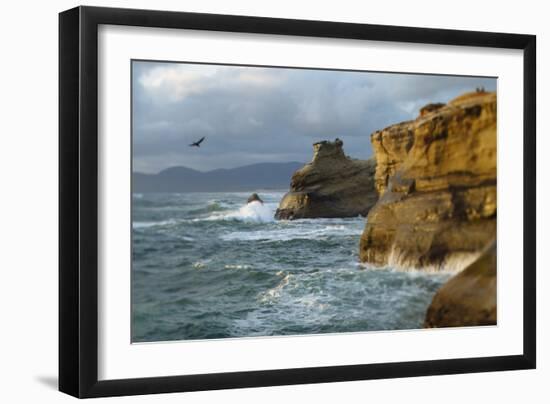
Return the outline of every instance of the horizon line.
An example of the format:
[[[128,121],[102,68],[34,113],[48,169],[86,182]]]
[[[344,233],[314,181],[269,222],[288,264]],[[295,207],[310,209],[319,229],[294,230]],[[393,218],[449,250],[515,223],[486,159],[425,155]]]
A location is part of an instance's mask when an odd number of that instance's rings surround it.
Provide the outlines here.
[[[132,169],[132,174],[157,175],[167,170],[175,168],[184,168],[188,169],[202,173],[208,173],[213,171],[222,170],[230,170],[252,166],[263,164],[288,164],[295,163],[304,165],[309,163],[307,163],[296,161],[287,161],[285,162],[263,162],[241,165],[243,166],[237,166],[230,168],[225,167],[215,168],[207,170],[201,170],[190,167],[189,166],[181,165],[167,166],[169,167],[164,168],[157,172],[153,172],[133,171]]]

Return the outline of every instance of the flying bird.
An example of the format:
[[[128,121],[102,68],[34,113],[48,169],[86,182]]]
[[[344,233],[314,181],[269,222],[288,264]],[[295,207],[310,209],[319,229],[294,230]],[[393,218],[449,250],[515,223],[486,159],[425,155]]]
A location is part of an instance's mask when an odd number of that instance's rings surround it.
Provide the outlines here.
[[[205,137],[203,137],[197,141],[190,144],[189,146],[192,147],[200,147],[200,144],[204,141]]]

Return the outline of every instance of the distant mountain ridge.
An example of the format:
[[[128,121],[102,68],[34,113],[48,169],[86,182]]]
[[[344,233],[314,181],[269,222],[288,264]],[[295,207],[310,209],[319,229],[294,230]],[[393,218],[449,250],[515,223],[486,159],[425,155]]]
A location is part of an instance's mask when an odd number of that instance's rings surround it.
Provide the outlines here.
[[[204,172],[182,166],[170,167],[156,174],[148,174],[137,172],[132,173],[132,180],[133,192],[205,192],[228,191],[250,191],[260,189],[288,189],[292,175],[296,170],[303,166],[303,163],[295,162],[286,162],[284,163],[260,163],[229,169],[220,169]]]

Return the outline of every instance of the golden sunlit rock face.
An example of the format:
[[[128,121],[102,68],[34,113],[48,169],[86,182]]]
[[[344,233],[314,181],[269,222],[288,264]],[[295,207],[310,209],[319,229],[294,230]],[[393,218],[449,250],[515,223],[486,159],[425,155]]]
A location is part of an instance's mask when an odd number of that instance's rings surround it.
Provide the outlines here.
[[[343,142],[337,138],[334,142],[325,141],[314,144],[314,155],[312,161],[294,173],[291,182],[290,190],[281,201],[275,215],[277,219],[321,218],[365,216],[379,197],[374,187],[375,159],[363,160],[352,159],[346,156],[343,150]]]
[[[439,289],[427,311],[424,326],[429,328],[436,327],[495,325],[497,320],[496,275],[496,242],[492,242],[480,257],[469,266],[450,280]]]
[[[374,183],[380,199],[369,212],[366,226],[360,241],[360,261],[375,265],[430,270],[461,270],[478,257],[480,253],[496,236],[496,179],[497,169],[496,128],[497,106],[495,93],[475,92],[462,95],[445,105],[433,104],[424,107],[416,120],[396,124],[372,134],[371,138],[376,160]]]

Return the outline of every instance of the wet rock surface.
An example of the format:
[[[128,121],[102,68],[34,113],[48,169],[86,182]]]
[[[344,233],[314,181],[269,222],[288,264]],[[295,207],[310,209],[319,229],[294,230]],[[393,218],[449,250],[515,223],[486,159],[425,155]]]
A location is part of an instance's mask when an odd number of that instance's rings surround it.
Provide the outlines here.
[[[478,259],[460,273],[456,275],[444,284],[435,295],[427,311],[424,326],[429,328],[441,327],[496,325],[497,320],[496,273],[496,242],[493,242]]]

